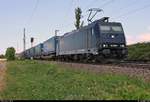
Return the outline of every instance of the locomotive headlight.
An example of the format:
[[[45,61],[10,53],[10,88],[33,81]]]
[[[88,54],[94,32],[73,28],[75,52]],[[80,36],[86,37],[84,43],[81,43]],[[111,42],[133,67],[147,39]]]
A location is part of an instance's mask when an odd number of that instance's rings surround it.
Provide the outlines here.
[[[108,47],[108,45],[107,44],[103,44],[103,47]]]
[[[125,45],[123,44],[121,45],[119,46],[121,47],[125,47]]]

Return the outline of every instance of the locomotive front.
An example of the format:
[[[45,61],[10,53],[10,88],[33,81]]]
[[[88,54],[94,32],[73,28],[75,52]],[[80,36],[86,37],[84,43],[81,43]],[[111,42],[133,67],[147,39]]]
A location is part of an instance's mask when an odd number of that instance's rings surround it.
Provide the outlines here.
[[[99,46],[99,52],[103,54],[106,57],[121,58],[125,58],[127,56],[127,52],[126,41],[125,36],[122,25],[120,24],[122,23],[110,22],[109,22],[107,17],[106,17],[102,19],[101,19],[99,23],[99,30],[100,38],[99,43],[100,41]]]

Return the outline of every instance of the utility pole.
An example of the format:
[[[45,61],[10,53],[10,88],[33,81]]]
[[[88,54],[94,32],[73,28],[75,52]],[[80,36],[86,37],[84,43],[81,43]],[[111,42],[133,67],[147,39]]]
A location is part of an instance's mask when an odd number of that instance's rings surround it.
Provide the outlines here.
[[[19,45],[17,41],[17,54],[19,51]]]
[[[26,49],[26,31],[24,27],[23,34],[23,51],[27,50]]]
[[[55,36],[57,36],[57,34],[59,31],[60,30],[55,30]]]

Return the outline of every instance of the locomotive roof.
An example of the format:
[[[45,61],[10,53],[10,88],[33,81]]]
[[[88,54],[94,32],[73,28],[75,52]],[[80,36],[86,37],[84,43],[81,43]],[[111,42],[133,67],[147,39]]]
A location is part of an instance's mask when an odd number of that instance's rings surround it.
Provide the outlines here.
[[[96,20],[93,22],[77,30],[74,30],[70,32],[66,33],[62,36],[61,37],[69,36],[70,35],[76,32],[79,32],[80,30],[88,28],[94,26],[94,25],[99,23],[104,24],[109,24],[107,23],[112,24],[121,24],[118,22],[110,22],[108,21],[109,17],[104,17],[98,20]]]

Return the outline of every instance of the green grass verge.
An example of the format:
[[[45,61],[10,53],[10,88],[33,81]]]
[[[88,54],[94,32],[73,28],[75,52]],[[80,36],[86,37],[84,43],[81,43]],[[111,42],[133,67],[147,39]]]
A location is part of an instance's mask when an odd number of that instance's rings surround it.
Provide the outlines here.
[[[108,99],[106,100],[115,99],[150,99],[150,83],[146,83],[143,81],[125,76],[105,74],[98,74],[90,72],[73,70],[73,69],[60,68],[59,66],[52,64],[41,63],[34,61],[14,61],[12,62],[8,62],[7,67],[8,68],[7,73],[7,84],[6,88],[3,93],[2,91],[0,94],[0,99],[10,99],[17,100],[15,99],[28,100],[48,100],[52,99],[57,100],[57,99],[61,100],[65,100],[80,99],[78,100],[86,99],[90,100],[91,99]]]
[[[150,60],[150,43],[139,43],[137,44],[136,44],[128,46],[128,52],[129,50],[128,59],[131,60]]]

